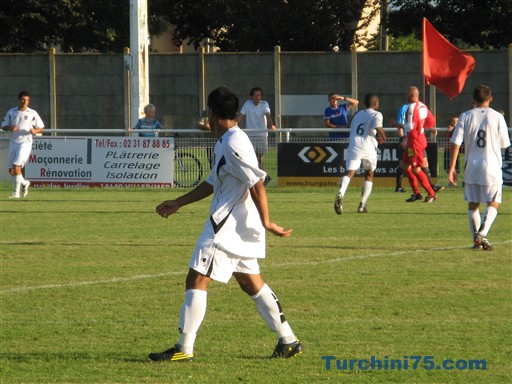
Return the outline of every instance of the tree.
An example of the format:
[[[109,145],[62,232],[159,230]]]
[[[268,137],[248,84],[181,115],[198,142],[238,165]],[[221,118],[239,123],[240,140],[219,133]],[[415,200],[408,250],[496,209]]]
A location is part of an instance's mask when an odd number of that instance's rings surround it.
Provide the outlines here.
[[[129,46],[129,0],[116,1],[94,0],[2,0],[2,9],[0,13],[0,52],[31,52],[45,50],[51,46],[59,46],[65,52],[97,51],[102,52],[121,52],[125,46]],[[168,19],[165,15],[170,13],[169,0],[150,0],[148,4],[149,22],[149,29],[151,34],[161,34],[168,26]]]
[[[465,49],[472,47],[479,47],[483,49],[493,49],[506,48],[512,41],[512,0],[390,0],[389,23],[389,33],[393,36],[402,36],[414,34],[417,39],[422,40],[422,17],[427,18],[441,34],[460,48]]]
[[[150,34],[157,35],[165,31],[171,24],[175,24],[174,41],[179,45],[185,40],[197,47],[207,38],[223,51],[272,51],[275,45],[280,45],[285,50],[308,51],[329,51],[335,49],[348,50],[354,42],[360,45],[366,44],[365,37],[356,36],[355,31],[366,28],[378,12],[380,0],[254,0],[250,1],[230,0],[197,0],[193,2],[188,0],[148,0]],[[129,0],[112,1],[98,0],[4,0],[0,14],[0,52],[24,52],[45,51],[51,46],[59,46],[63,52],[95,51],[100,52],[120,52],[125,46],[129,46]],[[371,4],[370,11],[363,14],[364,4]]]
[[[366,28],[378,13],[380,0],[255,0],[244,2],[237,0],[198,0],[192,3],[187,0],[175,0],[169,20],[175,26],[174,41],[178,45],[187,40],[197,48],[207,37],[222,51],[270,51],[278,44],[285,51],[330,51],[337,47],[343,50],[349,50],[353,43],[364,44],[355,34],[356,30]],[[363,7],[369,4],[368,11],[363,15]]]

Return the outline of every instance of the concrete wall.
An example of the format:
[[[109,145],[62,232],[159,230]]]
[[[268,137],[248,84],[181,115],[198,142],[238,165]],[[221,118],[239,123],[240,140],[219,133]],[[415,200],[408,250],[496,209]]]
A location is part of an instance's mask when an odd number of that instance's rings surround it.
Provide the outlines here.
[[[243,103],[248,97],[249,89],[257,85],[263,89],[265,98],[275,113],[275,83],[274,52],[259,53],[241,53],[183,54],[150,54],[150,101],[157,106],[157,116],[170,128],[194,128],[203,105],[203,97],[217,85],[227,85],[235,90]],[[286,95],[309,95],[317,102],[323,98],[327,107],[327,94],[332,91],[346,95],[355,94],[361,101],[368,92],[377,92],[381,99],[381,109],[386,124],[405,101],[405,93],[410,85],[416,85],[422,90],[421,52],[358,52],[357,57],[357,74],[352,71],[354,58],[351,53],[295,52],[282,52],[281,57],[281,94]],[[56,54],[57,122],[58,128],[124,128],[124,80],[123,53],[117,54]],[[39,112],[47,127],[50,127],[50,107],[49,56],[44,54],[0,54],[0,113],[17,104],[16,95],[21,90],[28,90],[31,95],[31,106]],[[436,100],[438,126],[446,126],[449,117],[468,109],[474,87],[482,83],[490,85],[493,89],[494,101],[491,105],[497,109],[503,109],[510,125],[510,72],[509,51],[471,51],[476,60],[476,68],[467,81],[463,93],[452,101],[437,91]],[[315,115],[294,114],[282,116],[282,127],[299,128],[323,127],[323,108]],[[431,99],[428,86],[424,99],[430,105]]]

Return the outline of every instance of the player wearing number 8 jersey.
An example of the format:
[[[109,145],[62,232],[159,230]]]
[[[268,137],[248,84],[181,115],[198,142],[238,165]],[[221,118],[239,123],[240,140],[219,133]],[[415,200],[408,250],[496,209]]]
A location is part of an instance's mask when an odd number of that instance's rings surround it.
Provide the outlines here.
[[[367,94],[364,101],[366,109],[362,110],[355,114],[351,124],[350,141],[347,153],[346,165],[347,173],[341,178],[334,205],[334,209],[337,214],[341,214],[343,210],[343,198],[352,178],[361,165],[365,170],[365,180],[362,187],[362,195],[360,204],[358,210],[359,213],[367,213],[366,204],[371,193],[373,182],[373,176],[377,161],[377,148],[379,143],[383,143],[386,138],[383,128],[383,115],[378,111],[379,105],[379,99],[377,95],[373,94]]]
[[[492,250],[492,245],[486,237],[497,215],[502,196],[502,161],[501,150],[510,146],[510,141],[507,125],[503,115],[488,106],[492,100],[492,92],[490,87],[481,84],[474,90],[473,97],[476,107],[461,114],[451,139],[452,146],[450,167],[448,173],[448,178],[450,182],[455,184],[457,180],[457,173],[455,169],[456,161],[460,146],[464,141],[465,155],[464,190],[465,199],[468,203],[468,216],[470,228],[474,239],[473,248],[477,249]],[[479,210],[479,203],[487,203],[487,206],[481,218]]]

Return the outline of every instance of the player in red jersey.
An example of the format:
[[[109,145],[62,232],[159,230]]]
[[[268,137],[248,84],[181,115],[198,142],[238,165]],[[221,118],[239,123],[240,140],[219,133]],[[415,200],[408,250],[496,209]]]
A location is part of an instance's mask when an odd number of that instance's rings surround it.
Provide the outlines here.
[[[427,142],[424,130],[426,128],[435,128],[435,118],[429,110],[427,106],[419,100],[419,91],[417,87],[411,86],[408,93],[409,107],[407,113],[407,120],[403,128],[407,131],[407,148],[403,156],[403,160],[405,167],[405,172],[413,189],[413,193],[410,198],[405,201],[412,202],[422,199],[421,190],[420,192],[418,181],[426,191],[428,195],[423,202],[430,203],[438,199],[434,190],[430,184],[427,176],[424,172],[421,167],[424,162],[424,152],[427,146]]]

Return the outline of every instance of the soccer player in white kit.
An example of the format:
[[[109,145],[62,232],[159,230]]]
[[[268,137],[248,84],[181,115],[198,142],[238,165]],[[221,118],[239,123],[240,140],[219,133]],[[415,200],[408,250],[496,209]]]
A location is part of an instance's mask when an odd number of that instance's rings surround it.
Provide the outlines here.
[[[379,143],[384,143],[387,138],[383,129],[383,118],[382,113],[378,112],[379,106],[379,99],[377,95],[369,93],[365,97],[364,104],[366,109],[360,111],[355,114],[351,122],[350,141],[347,151],[346,167],[347,173],[340,179],[339,190],[335,198],[334,209],[337,214],[342,214],[343,210],[343,198],[352,178],[361,165],[365,171],[365,181],[363,182],[361,200],[357,212],[360,213],[368,213],[366,205],[372,190],[374,170],[376,169],[378,155],[377,148]]]
[[[29,92],[23,91],[18,94],[18,107],[11,108],[6,114],[1,125],[2,130],[12,132],[9,144],[9,165],[10,163],[9,173],[14,177],[14,190],[10,198],[20,198],[20,196],[26,197],[28,194],[28,189],[30,185],[30,181],[24,179],[22,171],[29,158],[32,148],[32,135],[41,133],[44,129],[44,125],[42,120],[36,111],[28,107],[30,100]]]
[[[233,275],[243,291],[249,295],[255,304],[261,316],[278,338],[278,343],[272,356],[278,358],[288,358],[302,352],[302,347],[284,316],[280,303],[271,289],[262,279],[257,259],[265,257],[265,230],[281,237],[289,237],[292,230],[287,230],[270,221],[266,193],[263,183],[266,173],[259,168],[253,147],[246,133],[239,128],[235,119],[239,103],[236,94],[226,87],[219,87],[210,93],[207,104],[209,109],[208,116],[209,124],[218,140],[214,149],[214,166],[208,178],[193,190],[174,200],[165,201],[156,207],[157,213],[165,218],[177,212],[182,206],[193,203],[213,194],[210,209],[210,215],[197,242],[190,262],[186,283],[185,301],[181,309],[179,328],[179,339],[175,346],[161,353],[150,353],[149,358],[154,361],[188,361],[193,359],[195,338],[206,312],[208,286],[212,280],[227,283]]]
[[[487,238],[488,233],[498,213],[502,198],[502,159],[501,150],[511,146],[506,122],[502,114],[489,107],[492,97],[492,89],[485,85],[480,85],[473,91],[474,108],[461,114],[455,127],[451,140],[452,145],[450,167],[448,173],[450,183],[456,184],[458,176],[455,167],[461,144],[464,143],[465,153],[464,190],[464,196],[468,204],[468,216],[470,229],[474,240],[473,249],[492,250],[493,246]],[[487,203],[487,206],[481,218],[479,208],[480,203]]]

